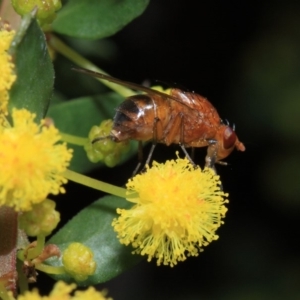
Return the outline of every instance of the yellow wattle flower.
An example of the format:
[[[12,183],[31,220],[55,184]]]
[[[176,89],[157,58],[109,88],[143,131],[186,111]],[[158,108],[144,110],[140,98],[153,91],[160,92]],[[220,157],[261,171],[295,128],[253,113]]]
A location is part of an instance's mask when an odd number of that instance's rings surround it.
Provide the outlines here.
[[[94,287],[90,287],[86,290],[82,291],[75,291],[74,296],[70,295],[77,286],[73,284],[68,285],[62,281],[58,281],[54,286],[53,290],[50,292],[49,296],[41,296],[36,288],[31,291],[26,291],[23,295],[19,295],[16,300],[74,300],[112,300],[112,298],[106,298],[106,291],[96,291]],[[10,298],[13,299],[15,298]]]
[[[0,206],[4,205],[12,207],[17,211],[23,211],[30,210],[33,204],[39,203],[45,199],[49,193],[53,194],[64,193],[65,191],[62,185],[67,182],[66,178],[62,175],[66,169],[72,157],[72,151],[68,149],[64,143],[58,143],[60,140],[59,132],[53,125],[48,127],[44,126],[44,120],[38,124],[34,123],[35,115],[24,109],[16,110],[15,108],[12,113],[13,127],[6,127],[0,124],[0,163],[1,167],[0,180]]]
[[[216,231],[222,223],[227,209],[224,205],[229,201],[225,199],[228,195],[221,191],[219,177],[210,169],[194,168],[187,159],[179,159],[168,161],[164,164],[154,162],[151,168],[147,167],[146,172],[135,176],[127,183],[128,196],[127,200],[136,204],[130,210],[118,209],[117,213],[121,215],[113,221],[113,226],[121,243],[126,245],[131,244],[135,249],[134,253],[148,256],[148,261],[155,257],[157,264],[174,266],[180,261],[184,261],[187,256],[197,256],[204,246],[217,239]]]
[[[10,46],[12,40],[14,36],[15,32],[6,30],[7,26],[0,24],[1,29],[0,30],[0,72],[1,76],[0,77],[0,113],[7,114],[7,106],[9,97],[8,92],[10,89],[16,78],[16,76],[13,71],[14,67],[11,56],[7,52]]]

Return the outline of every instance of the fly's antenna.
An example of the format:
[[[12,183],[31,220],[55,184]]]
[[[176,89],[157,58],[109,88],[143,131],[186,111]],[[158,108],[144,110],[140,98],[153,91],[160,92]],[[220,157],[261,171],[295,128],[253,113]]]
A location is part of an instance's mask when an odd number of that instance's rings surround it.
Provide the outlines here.
[[[229,121],[227,120],[229,119],[224,119],[223,121],[221,118],[221,124],[227,125],[227,126],[231,127],[234,132],[236,128],[235,125],[235,123],[231,124],[233,125],[231,126]]]

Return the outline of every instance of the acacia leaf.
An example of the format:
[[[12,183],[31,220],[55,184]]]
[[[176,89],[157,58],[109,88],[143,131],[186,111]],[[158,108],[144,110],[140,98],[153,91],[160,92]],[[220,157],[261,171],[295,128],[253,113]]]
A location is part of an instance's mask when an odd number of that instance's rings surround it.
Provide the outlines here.
[[[17,77],[16,81],[10,91],[9,112],[11,112],[13,108],[25,108],[37,115],[36,121],[44,117],[48,108],[53,91],[54,79],[54,72],[52,62],[49,55],[45,37],[43,33],[35,20],[32,20],[23,37],[14,50],[14,57],[15,69]]]
[[[67,248],[70,243],[75,242],[79,242],[87,246],[93,251],[95,260],[97,264],[97,268],[95,274],[91,276],[86,280],[82,282],[77,282],[77,284],[82,286],[93,285],[107,281],[115,277],[141,261],[142,257],[138,255],[132,255],[132,247],[122,245],[118,240],[111,224],[114,218],[117,217],[116,208],[122,208],[127,209],[131,207],[131,203],[122,198],[111,196],[105,196],[84,209],[73,218],[48,241],[48,244],[56,244],[62,252]],[[62,265],[61,259],[52,258],[47,260],[47,264],[58,266]],[[55,275],[54,278],[58,280],[61,279],[68,282],[74,281],[69,275]]]
[[[107,37],[113,35],[138,16],[144,11],[148,4],[149,0],[89,0],[90,1],[82,0],[69,0],[58,13],[56,18],[53,23],[53,30],[59,33],[78,38],[97,39]]]

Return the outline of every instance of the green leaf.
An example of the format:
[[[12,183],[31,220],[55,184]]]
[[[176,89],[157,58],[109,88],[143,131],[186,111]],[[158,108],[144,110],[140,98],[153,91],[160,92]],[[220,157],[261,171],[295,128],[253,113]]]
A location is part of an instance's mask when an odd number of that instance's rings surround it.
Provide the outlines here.
[[[107,37],[113,35],[138,16],[144,11],[150,0],[88,0],[90,1],[82,0],[71,0],[58,12],[57,17],[53,23],[53,30],[59,33],[74,37],[80,38],[97,39]]]
[[[10,92],[9,109],[10,114],[13,108],[25,108],[37,114],[37,120],[39,120],[45,116],[52,95],[54,80],[54,72],[52,63],[50,59],[44,34],[35,20],[33,20],[27,30],[21,41],[15,50],[15,60],[17,79]]]
[[[131,207],[131,203],[122,198],[111,196],[106,196],[84,209],[70,221],[56,234],[48,241],[48,244],[56,244],[63,252],[71,242],[80,242],[92,249],[97,265],[96,273],[83,282],[78,282],[80,286],[93,285],[107,281],[117,276],[139,262],[142,258],[141,256],[132,254],[132,247],[121,245],[111,225],[113,219],[117,217],[116,208],[122,208],[127,209]],[[50,258],[47,263],[54,266],[61,266],[61,259]],[[60,279],[69,282],[74,280],[67,275],[55,275],[54,278],[58,280]]]
[[[102,120],[109,119],[113,117],[116,107],[122,102],[123,98],[117,94],[112,92],[107,93],[91,97],[84,97],[58,104],[50,107],[47,115],[54,120],[55,125],[62,133],[71,134],[81,137],[86,138],[92,126],[100,124]],[[74,149],[74,154],[71,162],[70,169],[79,172],[84,173],[104,165],[100,162],[95,164],[89,161],[83,147],[70,144],[68,145]],[[132,141],[130,151],[123,155],[120,163],[125,161],[137,152],[137,143]]]

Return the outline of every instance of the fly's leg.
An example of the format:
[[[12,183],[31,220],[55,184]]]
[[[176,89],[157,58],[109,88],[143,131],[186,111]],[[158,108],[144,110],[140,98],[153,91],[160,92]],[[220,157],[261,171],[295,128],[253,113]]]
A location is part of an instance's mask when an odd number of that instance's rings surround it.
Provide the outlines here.
[[[193,166],[195,169],[197,166],[192,159],[188,153],[184,145],[184,117],[183,113],[181,113],[179,114],[180,118],[180,141],[179,145],[184,153],[186,157]]]
[[[150,164],[151,159],[155,148],[157,144],[158,136],[159,138],[162,134],[162,129],[161,124],[159,118],[155,117],[157,118],[154,118],[153,133],[153,142],[150,150],[148,155],[144,166],[141,172],[144,172],[145,170],[145,166]],[[141,166],[143,161],[142,148],[142,144],[143,143],[139,142],[139,149],[138,156],[139,162],[132,175],[132,177],[136,175],[138,172]]]
[[[218,144],[216,140],[208,140],[209,145],[207,149],[207,154],[205,158],[205,167],[211,168],[217,176],[217,171],[215,167],[215,165],[216,163],[223,164],[223,162],[216,161],[217,157]],[[223,187],[221,182],[220,185],[220,190],[223,190]],[[225,162],[224,164],[226,164]]]
[[[162,126],[159,118],[157,117],[154,118],[153,133],[153,140],[151,148],[145,163],[145,167],[147,164],[148,166],[150,162],[155,148],[157,144],[158,139],[162,136]],[[144,166],[144,168],[143,171],[145,168]]]
[[[155,148],[157,144],[158,143],[152,143],[152,145],[147,158],[145,164],[146,165],[144,166],[149,165],[151,159]],[[145,167],[143,168],[145,169]]]
[[[224,165],[222,166],[226,166],[229,164],[226,162],[215,160],[217,159],[217,155],[218,145],[216,140],[212,139],[211,140],[207,140],[207,141],[209,144],[209,145],[207,149],[207,154],[205,160],[205,166],[211,168],[215,170],[215,164]]]
[[[215,166],[217,158],[217,156],[218,144],[216,140],[210,139],[212,140],[208,140],[209,145],[207,149],[207,154],[205,158],[205,167],[207,167],[213,169],[216,174],[217,174]]]
[[[140,141],[138,141],[138,163],[136,167],[133,172],[131,177],[133,177],[137,174],[139,169],[140,169],[143,159],[143,153],[142,142]]]
[[[195,168],[197,168],[197,166],[192,159],[188,153],[185,147],[181,142],[179,145],[184,153],[186,157],[193,166]]]
[[[171,129],[165,137],[165,141],[166,145],[168,145],[172,144],[179,130],[180,134],[180,140],[179,145],[184,153],[186,157],[193,166],[194,167],[196,168],[197,166],[196,165],[188,153],[184,145],[184,114],[182,113],[180,113],[176,115],[173,121]]]
[[[195,147],[191,147],[191,152],[190,156],[193,161],[194,161],[195,157]]]
[[[145,170],[145,166],[149,164],[155,148],[156,147],[156,143],[153,143],[150,150],[144,166],[142,170],[139,172],[143,173]],[[143,162],[142,160],[142,156],[138,155],[141,159],[141,161],[139,157],[139,161],[138,164],[133,173],[132,176],[133,177],[137,174]],[[139,153],[140,155],[140,150],[142,153],[142,144],[143,143],[139,142]],[[141,147],[141,150],[140,149]]]

